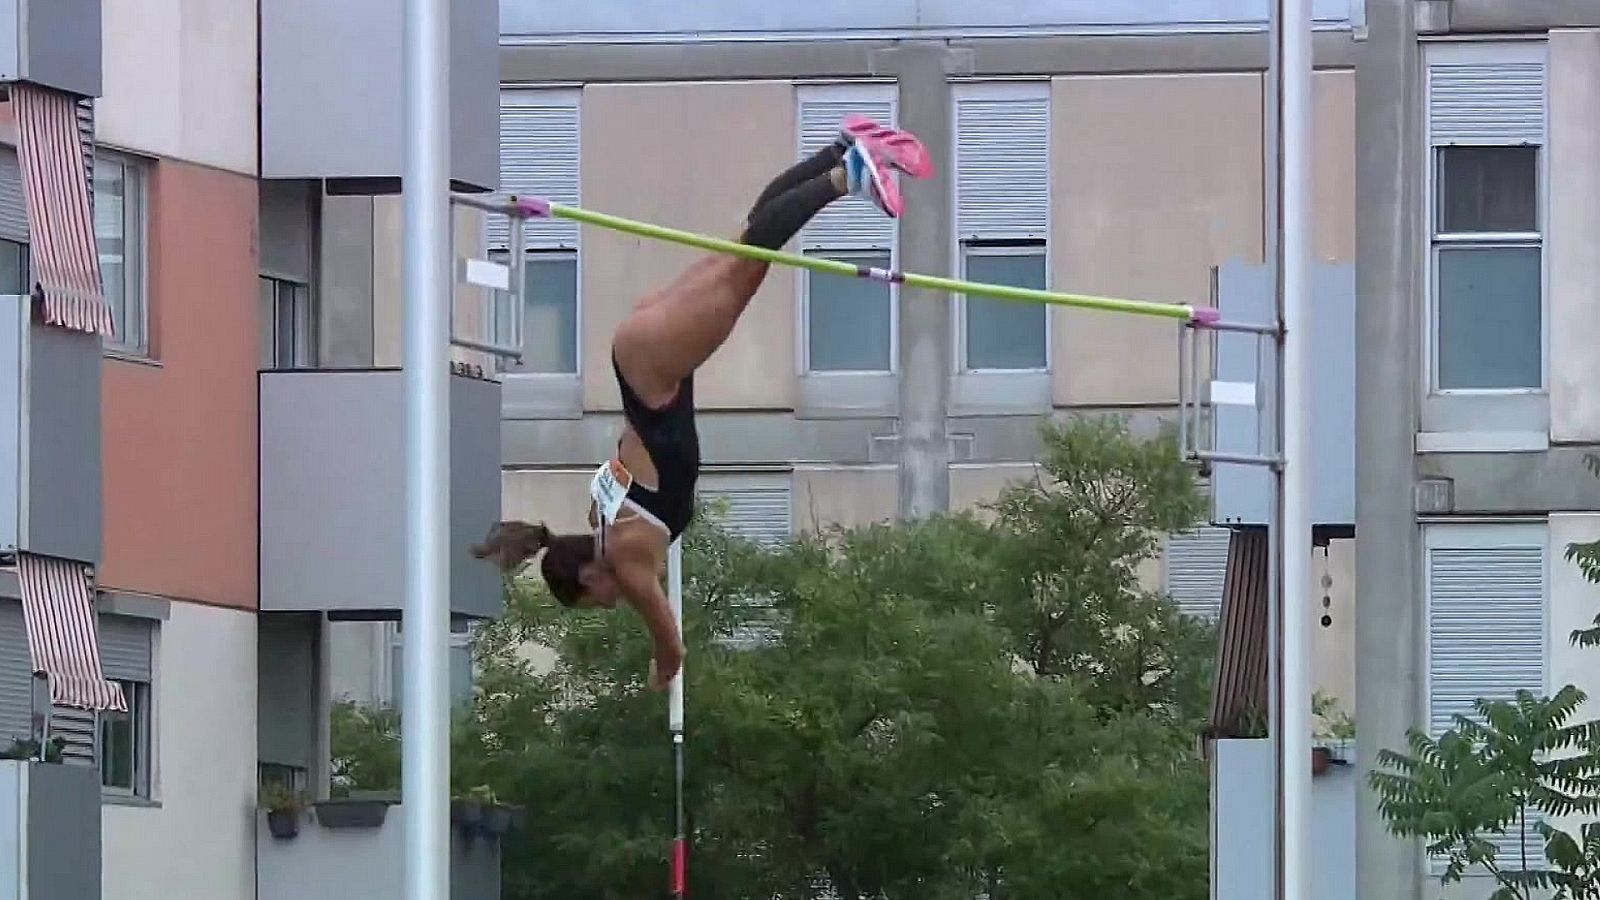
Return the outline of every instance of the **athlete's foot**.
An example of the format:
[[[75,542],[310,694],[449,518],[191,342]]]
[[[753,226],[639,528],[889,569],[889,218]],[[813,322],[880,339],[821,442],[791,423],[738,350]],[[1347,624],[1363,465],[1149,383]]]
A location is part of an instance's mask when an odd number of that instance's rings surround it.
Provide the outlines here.
[[[869,138],[860,138],[844,154],[843,165],[847,178],[847,193],[869,201],[891,218],[899,218],[903,208],[903,202],[885,153],[876,140]]]
[[[847,146],[863,139],[875,140],[880,144],[888,164],[914,178],[928,178],[933,172],[931,158],[922,142],[911,132],[885,126],[866,116],[859,114],[850,114],[843,119],[840,128],[841,139]]]

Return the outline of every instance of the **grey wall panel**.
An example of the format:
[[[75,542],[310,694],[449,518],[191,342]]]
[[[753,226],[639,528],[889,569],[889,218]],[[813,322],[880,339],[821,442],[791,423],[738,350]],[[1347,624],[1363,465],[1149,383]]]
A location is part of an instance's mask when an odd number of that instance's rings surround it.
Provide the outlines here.
[[[318,900],[325,898],[397,897],[402,893],[405,864],[404,830],[407,808],[401,803],[388,808],[384,822],[379,828],[329,829],[320,826],[313,818],[302,822],[300,834],[291,841],[271,838],[263,813],[257,813],[256,897],[260,900]],[[463,838],[456,829],[451,829],[449,900],[500,900],[500,841]]]
[[[260,507],[261,513],[260,594],[263,611],[395,611],[402,605],[404,557],[404,456],[402,373],[397,370],[263,372],[260,383]],[[491,615],[501,607],[500,579],[492,566],[471,558],[467,547],[483,538],[499,513],[499,384],[455,376],[451,377],[451,579],[453,612],[466,615]]]
[[[25,46],[28,57],[25,76],[30,81],[83,96],[100,97],[102,85],[102,0],[19,0],[27,4],[26,18],[28,35]]]
[[[320,198],[320,187],[317,183],[297,180],[273,181],[260,182],[258,241],[261,273],[308,284],[312,282],[315,236],[313,203]]]
[[[926,32],[963,34],[983,30],[1014,31],[1025,29],[1133,28],[1256,25],[1266,23],[1270,0],[993,0],[980,4],[955,0],[878,0],[869,4],[848,0],[815,0],[805,3],[771,3],[753,7],[742,0],[688,0],[678,3],[640,3],[636,0],[590,0],[584,3],[529,3],[522,0],[501,0],[501,33],[508,35],[648,35],[654,39],[676,35],[841,32]],[[1323,24],[1347,24],[1356,0],[1313,0],[1313,16]]]
[[[92,563],[100,561],[102,548],[101,390],[102,349],[99,336],[35,323],[30,327],[27,445],[27,501],[22,538],[23,550]]]
[[[1354,383],[1355,378],[1354,265],[1318,264],[1313,273],[1312,319],[1309,328],[1313,378],[1312,384],[1311,435],[1313,479],[1312,514],[1315,525],[1350,525],[1354,523]],[[1265,524],[1271,506],[1271,474],[1259,467],[1218,463],[1212,477],[1214,502],[1213,519],[1220,524]],[[1218,276],[1219,302],[1226,320],[1261,323],[1272,320],[1272,278],[1268,268],[1234,262],[1221,267]],[[1270,416],[1260,416],[1258,408],[1234,406],[1215,407],[1215,450],[1240,453],[1270,452],[1273,446]],[[1273,351],[1253,335],[1219,334],[1215,378],[1220,381],[1263,383],[1271,377]],[[1258,387],[1257,404],[1276,402],[1270,386]]]
[[[273,0],[261,6],[261,125],[263,178],[399,178],[403,168],[401,6],[387,0]],[[493,0],[456,0],[447,6],[451,11],[451,178],[487,190],[498,180],[497,125],[497,15]]]
[[[59,900],[101,900],[101,790],[99,769],[90,767],[55,765],[29,765],[9,763],[25,769],[28,782],[26,820],[29,896]]]
[[[258,638],[258,755],[261,762],[301,767],[309,770],[316,756],[318,723],[316,650],[319,642],[318,624],[315,616],[294,614],[263,614],[259,617]]]
[[[0,549],[15,550],[20,539],[21,465],[23,457],[23,411],[26,407],[24,396],[25,386],[23,363],[28,326],[26,316],[27,298],[14,295],[0,295]]]

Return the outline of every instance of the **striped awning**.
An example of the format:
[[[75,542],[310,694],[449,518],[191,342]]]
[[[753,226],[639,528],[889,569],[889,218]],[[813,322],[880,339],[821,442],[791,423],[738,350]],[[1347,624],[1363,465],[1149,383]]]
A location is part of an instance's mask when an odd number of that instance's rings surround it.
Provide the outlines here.
[[[93,224],[90,186],[85,176],[84,149],[79,122],[80,108],[76,96],[26,83],[16,83],[10,91],[18,128],[18,155],[24,182],[30,233],[30,261],[36,292],[41,295],[46,322],[71,329],[111,336],[114,330],[111,311],[104,296]]]
[[[1268,713],[1269,613],[1269,546],[1267,529],[1260,527],[1240,527],[1234,529],[1230,537],[1220,616],[1218,620],[1218,642],[1209,732],[1212,738],[1224,738],[1236,735],[1246,713],[1252,710],[1264,718]]]
[[[89,565],[74,561],[19,552],[18,571],[23,612],[33,670],[47,675],[53,705],[82,709],[127,711],[126,702],[120,686],[103,678],[97,634],[97,617]]]

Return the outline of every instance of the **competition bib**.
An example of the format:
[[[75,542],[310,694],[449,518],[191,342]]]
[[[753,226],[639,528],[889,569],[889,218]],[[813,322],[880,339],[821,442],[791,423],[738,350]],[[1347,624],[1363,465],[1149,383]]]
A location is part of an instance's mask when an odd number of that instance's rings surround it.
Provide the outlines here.
[[[590,490],[602,523],[606,525],[614,524],[632,482],[631,474],[618,458],[613,458],[598,468],[592,480]]]

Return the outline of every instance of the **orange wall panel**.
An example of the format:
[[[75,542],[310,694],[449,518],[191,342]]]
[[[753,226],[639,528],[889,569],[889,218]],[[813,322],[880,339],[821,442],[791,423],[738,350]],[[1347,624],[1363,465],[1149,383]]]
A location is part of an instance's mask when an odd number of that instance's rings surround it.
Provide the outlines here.
[[[257,252],[255,238],[259,196],[252,178],[167,160],[151,168],[148,199],[147,286],[153,363],[107,359],[103,367],[104,559],[98,578],[104,586],[247,609],[257,606]]]

